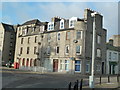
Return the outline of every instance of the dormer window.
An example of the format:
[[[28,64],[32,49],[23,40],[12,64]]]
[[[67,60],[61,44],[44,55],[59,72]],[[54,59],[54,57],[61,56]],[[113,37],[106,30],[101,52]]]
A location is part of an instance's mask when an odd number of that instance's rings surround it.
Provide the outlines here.
[[[60,29],[64,29],[64,21],[63,18],[60,22]]]
[[[77,17],[71,17],[73,18],[69,19],[69,28],[73,28],[76,21],[77,21]]]
[[[48,30],[54,30],[54,22],[49,22],[48,25]]]

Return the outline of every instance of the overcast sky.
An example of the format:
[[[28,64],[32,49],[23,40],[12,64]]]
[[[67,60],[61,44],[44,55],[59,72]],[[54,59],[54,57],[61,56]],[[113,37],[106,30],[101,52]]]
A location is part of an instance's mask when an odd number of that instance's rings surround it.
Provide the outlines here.
[[[113,35],[118,34],[118,3],[116,2],[3,2],[2,5],[2,9],[1,7],[2,13],[2,22],[10,24],[21,24],[28,20],[35,19],[39,19],[41,21],[50,21],[52,17],[57,16],[63,17],[64,18],[68,18],[66,19],[73,17],[73,16],[81,18],[85,17],[84,16],[84,9],[87,8],[91,8],[93,10],[100,12],[103,16],[103,26],[106,30],[107,28],[107,40]]]

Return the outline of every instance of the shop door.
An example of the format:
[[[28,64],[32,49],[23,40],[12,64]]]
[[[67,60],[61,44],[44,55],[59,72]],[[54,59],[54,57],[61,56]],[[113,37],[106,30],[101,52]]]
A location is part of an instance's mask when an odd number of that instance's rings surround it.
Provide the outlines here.
[[[58,59],[53,59],[53,72],[57,72],[58,70]]]

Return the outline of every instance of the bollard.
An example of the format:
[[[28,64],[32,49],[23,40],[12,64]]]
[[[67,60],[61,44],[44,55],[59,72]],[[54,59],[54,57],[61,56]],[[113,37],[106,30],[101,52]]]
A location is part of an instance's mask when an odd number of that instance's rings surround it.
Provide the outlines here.
[[[83,79],[81,79],[80,86],[80,90],[82,90],[82,87]]]
[[[71,90],[71,81],[69,84],[69,89],[67,90]]]
[[[77,82],[75,82],[74,89],[75,90],[77,90],[76,85],[77,87]]]
[[[100,85],[101,83],[101,75],[100,77]]]
[[[119,75],[117,75],[117,82],[119,82]]]
[[[108,76],[108,83],[110,83],[110,76]]]
[[[77,79],[76,84],[76,90],[78,90],[78,85],[79,81]]]

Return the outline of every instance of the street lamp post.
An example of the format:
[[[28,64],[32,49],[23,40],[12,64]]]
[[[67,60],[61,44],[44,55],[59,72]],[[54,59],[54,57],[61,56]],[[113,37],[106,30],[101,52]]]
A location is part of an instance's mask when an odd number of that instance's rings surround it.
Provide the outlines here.
[[[89,86],[90,88],[94,88],[94,64],[96,52],[95,54],[96,51],[95,49],[96,47],[96,31],[95,27],[96,29],[95,24],[95,14],[98,14],[95,12],[93,13],[91,13],[91,15],[93,18],[93,36],[92,49],[92,65],[91,72],[91,76],[89,76]]]

